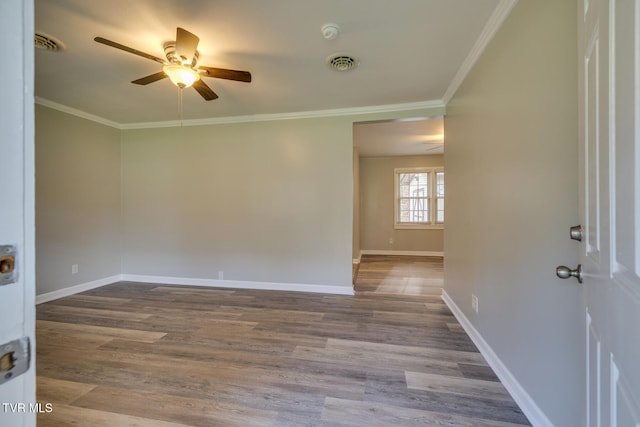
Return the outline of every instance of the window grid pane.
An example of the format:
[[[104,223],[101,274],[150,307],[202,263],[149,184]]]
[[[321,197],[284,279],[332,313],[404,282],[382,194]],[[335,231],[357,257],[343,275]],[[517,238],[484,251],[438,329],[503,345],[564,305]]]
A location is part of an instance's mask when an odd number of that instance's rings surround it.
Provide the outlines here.
[[[444,184],[444,172],[436,172],[436,196],[439,197],[444,197],[445,193],[444,194],[445,189]]]
[[[444,200],[443,198],[439,198],[435,201],[437,202],[436,213],[436,223],[444,223]]]
[[[444,195],[445,191],[444,182],[444,172],[436,172],[436,223],[444,223]]]
[[[404,223],[426,223],[431,221],[430,216],[430,197],[429,173],[399,173],[399,222]]]

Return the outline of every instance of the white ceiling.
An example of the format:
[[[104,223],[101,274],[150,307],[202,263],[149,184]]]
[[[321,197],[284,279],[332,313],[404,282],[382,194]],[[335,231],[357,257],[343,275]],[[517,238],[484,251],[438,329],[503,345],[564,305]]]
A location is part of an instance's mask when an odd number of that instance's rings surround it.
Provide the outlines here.
[[[353,127],[353,134],[354,146],[358,149],[359,157],[373,157],[415,155],[421,154],[423,155],[444,154],[444,121],[442,117],[434,117],[432,118],[422,118],[355,123]]]
[[[93,39],[100,36],[162,58],[164,42],[174,40],[177,26],[200,36],[198,65],[251,71],[253,81],[249,83],[207,78],[206,82],[220,97],[216,100],[206,102],[192,89],[184,90],[182,118],[186,120],[305,112],[441,101],[501,0],[324,0],[320,1],[274,0],[35,0],[35,29],[61,40],[68,49],[59,53],[36,49],[35,95],[40,102],[80,111],[122,126],[141,123],[178,120],[178,89],[166,79],[144,86],[130,84],[132,80],[160,71],[161,65],[153,61],[97,43]],[[346,72],[335,72],[324,63],[330,55],[338,52],[352,54],[360,60],[359,68]],[[342,31],[336,40],[325,40],[320,27],[327,22],[337,23]]]

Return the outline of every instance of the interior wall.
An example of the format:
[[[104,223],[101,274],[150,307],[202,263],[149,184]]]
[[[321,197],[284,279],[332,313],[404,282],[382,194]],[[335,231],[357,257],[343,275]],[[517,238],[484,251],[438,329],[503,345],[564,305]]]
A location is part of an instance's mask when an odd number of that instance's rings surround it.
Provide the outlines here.
[[[584,369],[579,285],[572,281],[561,281],[555,277],[555,267],[560,264],[575,266],[578,260],[578,246],[568,238],[568,228],[578,222],[578,167],[576,2],[572,0],[540,0],[534,2],[520,1],[450,102],[445,116],[447,191],[446,206],[447,218],[445,278],[445,291],[550,421],[557,426],[577,425],[581,418],[584,392],[581,386]],[[472,294],[479,298],[478,313],[471,308]]]
[[[351,289],[351,269],[354,214],[352,124],[357,121],[390,119],[443,114],[443,107],[332,117],[169,128],[120,130],[37,105],[36,128],[37,162],[37,263],[39,295],[71,287],[117,278],[120,274],[188,279],[219,279],[239,281],[334,286]],[[71,274],[72,264],[78,264],[78,274]]]
[[[354,261],[360,259],[360,192],[359,173],[360,161],[358,148],[354,147],[353,150],[353,180],[354,184],[353,189],[353,228],[352,251],[352,257]]]
[[[373,157],[361,157],[360,162],[360,231],[360,246],[362,251],[388,251],[433,252],[442,253],[444,249],[444,229],[394,229],[394,168],[429,167],[444,166],[444,155],[423,155],[421,156]]]
[[[304,119],[295,120],[123,131],[123,273],[128,274],[262,282],[351,286],[351,255],[353,195],[351,122],[343,119]]]
[[[120,130],[41,106],[36,104],[35,111],[36,198],[36,293],[40,294],[52,292],[76,285],[120,274]],[[72,274],[73,264],[78,264],[78,273]]]

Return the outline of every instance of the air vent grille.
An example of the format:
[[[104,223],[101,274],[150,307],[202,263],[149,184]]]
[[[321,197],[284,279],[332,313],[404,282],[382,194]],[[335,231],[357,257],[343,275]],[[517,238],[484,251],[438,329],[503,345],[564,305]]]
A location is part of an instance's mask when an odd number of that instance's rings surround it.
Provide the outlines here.
[[[343,54],[337,54],[328,58],[327,62],[330,68],[336,71],[348,71],[357,68],[359,64],[359,61],[351,55]]]
[[[63,51],[67,49],[64,43],[54,37],[44,33],[40,32],[36,32],[34,35],[34,45],[36,48],[51,51]]]

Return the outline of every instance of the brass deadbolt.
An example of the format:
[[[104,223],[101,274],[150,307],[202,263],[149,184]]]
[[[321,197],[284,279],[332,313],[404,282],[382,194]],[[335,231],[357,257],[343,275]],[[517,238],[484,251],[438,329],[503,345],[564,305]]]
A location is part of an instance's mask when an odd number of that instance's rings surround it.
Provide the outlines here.
[[[0,274],[5,274],[10,273],[14,270],[15,266],[15,260],[14,256],[3,256],[5,257],[0,257]]]
[[[0,357],[0,372],[7,372],[12,370],[15,366],[14,364],[15,360],[14,356],[14,352],[8,352]]]

